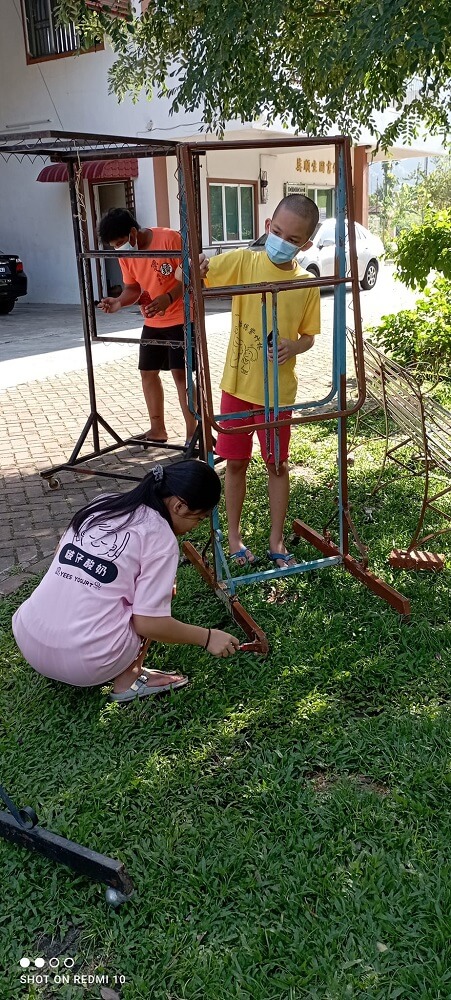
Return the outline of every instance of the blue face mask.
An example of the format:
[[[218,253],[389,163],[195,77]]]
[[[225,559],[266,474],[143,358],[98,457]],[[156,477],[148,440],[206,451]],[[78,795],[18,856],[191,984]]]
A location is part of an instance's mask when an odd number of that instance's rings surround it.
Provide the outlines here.
[[[267,254],[272,263],[279,264],[290,262],[299,253],[301,248],[289,242],[284,240],[270,231],[266,238],[265,249]]]

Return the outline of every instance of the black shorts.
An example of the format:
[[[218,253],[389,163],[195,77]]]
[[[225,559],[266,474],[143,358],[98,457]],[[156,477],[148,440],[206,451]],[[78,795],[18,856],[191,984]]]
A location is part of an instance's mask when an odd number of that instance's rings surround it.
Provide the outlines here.
[[[165,339],[180,342],[181,347],[154,345],[140,345],[139,354],[139,371],[168,371],[174,369],[185,370],[184,329],[182,324],[162,328],[143,326],[141,340],[148,340],[155,339],[160,341]]]

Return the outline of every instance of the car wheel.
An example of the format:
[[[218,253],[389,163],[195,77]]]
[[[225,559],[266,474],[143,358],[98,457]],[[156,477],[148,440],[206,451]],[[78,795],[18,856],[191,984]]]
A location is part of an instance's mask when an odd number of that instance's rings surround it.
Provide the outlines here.
[[[7,299],[0,302],[0,315],[5,315],[11,312],[14,307],[16,299]]]
[[[368,262],[363,278],[360,283],[362,290],[371,290],[375,285],[377,281],[379,266],[377,260],[372,259]]]
[[[310,265],[305,269],[315,278],[319,278],[320,276],[319,269],[314,265]]]

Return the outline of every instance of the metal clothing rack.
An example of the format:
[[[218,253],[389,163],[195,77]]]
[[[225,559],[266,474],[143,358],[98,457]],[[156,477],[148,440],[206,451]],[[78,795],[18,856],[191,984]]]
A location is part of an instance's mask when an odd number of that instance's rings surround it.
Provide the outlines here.
[[[295,537],[304,538],[320,555],[289,567],[232,575],[223,546],[223,535],[217,508],[212,514],[210,542],[200,554],[189,541],[183,544],[184,554],[227,607],[232,616],[248,635],[252,649],[263,654],[268,653],[268,641],[263,631],[244,609],[237,597],[237,588],[340,565],[375,594],[387,602],[406,619],[411,614],[408,600],[369,570],[366,548],[360,539],[351,517],[348,494],[347,461],[347,420],[358,412],[365,401],[365,377],[355,236],[351,170],[350,144],[347,138],[339,136],[326,139],[304,139],[294,138],[251,141],[196,142],[180,143],[177,150],[181,215],[185,317],[189,316],[190,296],[195,304],[194,346],[196,351],[201,420],[205,453],[211,465],[214,461],[212,430],[232,434],[247,433],[256,428],[249,421],[257,414],[264,417],[260,427],[266,431],[268,448],[271,430],[274,435],[274,461],[277,470],[279,462],[279,431],[282,426],[334,420],[337,426],[338,495],[336,501],[336,518],[338,522],[338,538],[334,541],[328,526],[321,532],[298,519],[293,522]],[[319,147],[335,146],[336,245],[335,272],[333,277],[322,279],[310,278],[253,285],[203,288],[197,268],[189,269],[189,259],[197,260],[201,245],[198,239],[199,222],[196,195],[196,167],[200,151],[211,150],[251,149]],[[272,297],[272,330],[277,331],[278,297],[285,289],[334,287],[332,385],[329,393],[321,399],[284,406],[279,406],[277,353],[275,351],[272,373],[273,404],[270,406],[270,376],[268,346],[268,295]],[[205,324],[205,301],[211,297],[259,294],[262,305],[262,335],[264,394],[264,406],[260,409],[227,415],[214,413]],[[346,359],[346,286],[351,288],[354,310],[358,399],[349,405]],[[244,424],[239,427],[227,428],[227,420],[243,417]],[[346,264],[346,218],[348,222],[350,274]],[[357,550],[357,558],[350,553],[351,542]]]
[[[87,160],[138,157],[175,156],[176,143],[157,140],[149,141],[126,137],[79,133],[45,131],[13,134],[0,138],[0,157],[7,161],[12,157],[18,160],[39,158],[67,164],[73,230],[80,295],[89,396],[89,411],[84,425],[68,460],[39,473],[54,490],[60,486],[56,474],[63,470],[75,470],[79,473],[139,482],[141,477],[123,474],[114,470],[107,472],[85,463],[131,444],[152,449],[152,442],[135,436],[125,437],[117,432],[98,410],[91,342],[100,340],[138,344],[147,342],[130,338],[100,336],[97,331],[90,259],[127,256],[123,253],[90,251],[87,247],[85,208],[81,184],[82,164]],[[106,901],[115,908],[132,897],[133,884],[122,863],[62,837],[40,826],[35,811],[30,807],[18,808],[6,790],[0,785],[0,797],[8,811],[0,811],[0,837],[69,867],[83,876],[107,884]],[[193,456],[200,440],[199,426],[188,449],[158,441],[154,447],[179,452],[183,458]],[[100,427],[112,438],[113,444],[104,447],[100,446]],[[135,252],[136,257],[167,257],[167,252]],[[80,454],[88,434],[92,434],[92,450],[84,456]],[[146,343],[170,345],[172,341],[152,339]],[[190,377],[190,400],[193,407],[194,387]]]
[[[67,461],[40,471],[41,477],[48,482],[50,489],[59,489],[60,483],[57,474],[64,470],[75,470],[79,473],[123,480],[139,481],[140,477],[114,471],[105,471],[89,464],[99,457],[131,445],[177,453],[183,458],[193,457],[202,447],[199,424],[188,447],[164,442],[153,442],[144,436],[119,434],[102,415],[98,408],[92,352],[92,342],[107,342],[180,347],[180,343],[164,338],[147,340],[125,337],[99,335],[97,326],[90,260],[127,257],[127,252],[90,250],[88,244],[82,175],[83,162],[93,160],[166,157],[175,156],[178,143],[174,141],[138,139],[130,137],[51,131],[15,133],[0,138],[0,155],[4,160],[48,158],[54,163],[65,163],[67,167],[72,223],[80,298],[89,396],[89,410],[84,425]],[[134,257],[155,258],[168,256],[167,251],[134,251]],[[100,428],[105,431],[113,443],[100,447]],[[81,452],[90,433],[92,437],[92,450],[81,456]],[[190,377],[189,404],[194,413],[194,387]],[[180,255],[171,251],[174,258]]]

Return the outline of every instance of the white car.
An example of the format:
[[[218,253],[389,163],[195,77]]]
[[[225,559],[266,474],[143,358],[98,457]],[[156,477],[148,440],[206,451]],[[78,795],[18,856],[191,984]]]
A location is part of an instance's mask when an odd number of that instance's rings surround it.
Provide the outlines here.
[[[335,250],[335,229],[336,221],[333,217],[319,224],[312,240],[312,247],[296,256],[299,264],[316,277],[330,277],[334,275]],[[377,280],[379,265],[379,259],[384,253],[384,248],[380,239],[371,233],[359,223],[355,223],[356,243],[359,281],[362,289],[367,290],[374,288]],[[257,240],[248,245],[250,249],[263,249],[266,239],[266,233]],[[346,264],[349,272],[349,254],[346,222]]]

